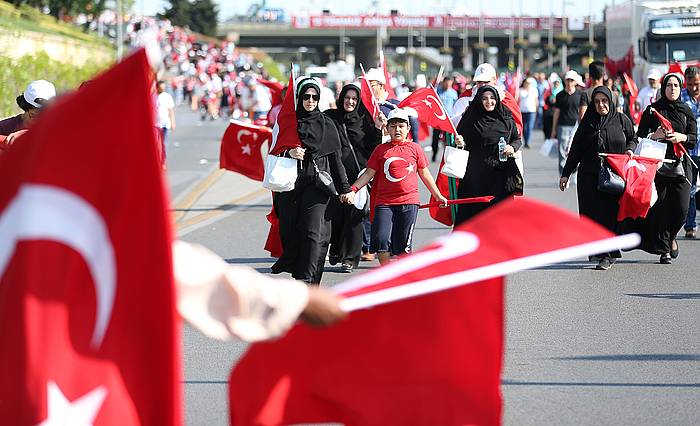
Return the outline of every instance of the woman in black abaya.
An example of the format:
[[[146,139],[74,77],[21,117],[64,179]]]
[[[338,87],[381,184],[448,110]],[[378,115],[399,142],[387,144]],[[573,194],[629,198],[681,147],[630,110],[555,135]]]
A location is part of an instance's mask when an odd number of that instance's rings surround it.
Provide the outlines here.
[[[328,110],[324,113],[333,119],[340,137],[341,147],[341,158],[349,182],[355,182],[359,174],[366,167],[368,159],[375,147],[381,143],[382,135],[382,121],[373,122],[371,116],[361,103],[360,88],[354,84],[348,84],[342,88],[337,101],[338,109]],[[363,241],[363,220],[365,216],[364,212],[347,203],[340,203],[338,199],[333,199],[330,204],[331,216],[331,234],[329,258],[331,265],[341,262],[341,272],[351,272],[359,263]]]
[[[642,243],[639,248],[651,253],[660,255],[660,263],[667,264],[672,263],[672,259],[678,256],[677,234],[683,226],[688,209],[691,186],[688,179],[692,167],[686,154],[675,169],[673,164],[665,164],[657,172],[655,182],[658,198],[645,219],[635,221],[631,227],[642,235]],[[649,106],[642,115],[637,133],[641,137],[648,137],[667,143],[666,158],[675,161],[679,159],[674,152],[674,144],[683,144],[688,151],[695,147],[696,139],[697,123],[690,107],[681,101],[680,94],[683,84],[683,78],[680,74],[672,73],[663,78],[660,90],[660,99]],[[664,131],[658,118],[651,112],[652,107],[671,122],[673,131]]]
[[[330,173],[336,189],[341,195],[351,192],[345,171],[340,158],[340,139],[334,123],[317,108],[320,97],[320,83],[314,78],[303,78],[297,86],[297,116],[298,134],[303,146],[289,150],[283,154],[301,160],[294,190],[277,194],[274,200],[276,214],[279,219],[283,253],[272,268],[273,273],[288,272],[296,279],[309,283],[320,283],[323,271],[330,238],[330,215],[327,208],[332,197],[323,188],[315,168]]]
[[[615,110],[611,91],[606,86],[599,86],[592,91],[591,100],[573,139],[569,154],[563,170],[559,185],[562,192],[566,189],[570,176],[578,166],[577,193],[578,197],[579,213],[595,221],[616,234],[619,230],[617,218],[619,208],[619,197],[598,190],[598,177],[601,166],[600,153],[627,154],[632,155],[637,143],[633,125],[629,118]],[[606,270],[621,256],[620,250],[591,257],[598,261],[597,269]]]
[[[469,159],[465,174],[458,186],[458,198],[466,198],[490,195],[496,197],[491,203],[469,204],[461,204],[458,208],[455,222],[456,226],[492,205],[513,195],[516,190],[507,183],[517,169],[513,155],[523,145],[511,113],[502,103],[497,88],[487,85],[479,88],[473,100],[463,115],[456,129],[459,135],[463,137],[466,148],[469,152]],[[508,158],[505,162],[499,161],[499,139],[503,137],[507,145],[504,151]]]

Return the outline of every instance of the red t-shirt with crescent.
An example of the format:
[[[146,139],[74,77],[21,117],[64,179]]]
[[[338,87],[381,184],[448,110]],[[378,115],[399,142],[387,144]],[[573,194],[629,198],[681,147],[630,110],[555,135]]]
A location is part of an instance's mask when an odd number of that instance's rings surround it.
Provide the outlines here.
[[[428,166],[428,161],[419,144],[408,141],[403,143],[388,142],[377,146],[368,160],[367,167],[376,171],[371,194],[374,198],[373,205],[382,205],[420,204],[417,170]]]

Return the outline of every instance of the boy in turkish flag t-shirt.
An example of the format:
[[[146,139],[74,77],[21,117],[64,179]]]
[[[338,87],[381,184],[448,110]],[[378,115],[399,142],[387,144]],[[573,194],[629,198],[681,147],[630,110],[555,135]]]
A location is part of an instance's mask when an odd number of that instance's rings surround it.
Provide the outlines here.
[[[419,177],[437,200],[447,207],[447,199],[440,193],[428,168],[428,162],[420,146],[408,139],[410,128],[408,113],[402,109],[396,108],[389,113],[387,126],[391,141],[375,148],[368,161],[366,170],[352,186],[353,194],[341,197],[341,201],[351,202],[354,193],[374,178],[372,193],[374,210],[372,223],[370,252],[376,252],[382,265],[388,263],[391,255],[397,255],[411,252],[411,239],[420,202],[417,177]]]

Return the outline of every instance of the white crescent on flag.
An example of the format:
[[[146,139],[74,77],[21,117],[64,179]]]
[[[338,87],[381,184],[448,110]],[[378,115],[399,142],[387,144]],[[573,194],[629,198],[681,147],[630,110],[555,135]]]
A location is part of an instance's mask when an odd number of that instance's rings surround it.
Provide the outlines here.
[[[396,183],[401,181],[407,177],[411,170],[411,165],[409,165],[407,169],[409,173],[399,178],[392,176],[390,172],[390,166],[392,162],[399,160],[406,162],[406,160],[400,157],[389,157],[384,164],[384,173],[388,181]]]
[[[239,144],[242,144],[241,137],[243,135],[250,135],[254,133],[250,131],[245,129],[241,129],[237,134],[236,139]]]
[[[442,104],[436,97],[432,95],[429,95],[425,98],[434,100],[434,104],[438,105],[440,111],[440,115],[439,116],[431,106],[431,111],[434,113],[437,118],[441,120],[445,120],[447,116],[445,111],[443,108]]]
[[[111,318],[116,290],[116,265],[114,251],[106,224],[101,215],[93,206],[75,194],[62,188],[46,185],[26,184],[21,186],[16,196],[10,202],[0,217],[0,278],[3,276],[19,241],[36,240],[50,240],[66,245],[80,254],[86,263],[92,277],[96,296],[96,317],[91,344],[96,349],[101,345],[108,325]]]

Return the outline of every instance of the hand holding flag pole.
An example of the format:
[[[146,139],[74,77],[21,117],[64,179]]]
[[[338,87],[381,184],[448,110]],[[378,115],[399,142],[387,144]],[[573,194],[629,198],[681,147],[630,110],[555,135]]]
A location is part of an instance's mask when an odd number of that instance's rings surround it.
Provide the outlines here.
[[[674,154],[679,158],[681,158],[685,155],[687,155],[690,162],[697,170],[699,166],[692,160],[688,154],[687,150],[682,143],[673,143]],[[672,124],[669,120],[658,112],[655,108],[651,107],[650,110],[656,117],[659,121],[662,128],[668,132],[673,132]]]
[[[491,202],[494,198],[494,196],[483,196],[481,197],[477,197],[457,199],[449,199],[447,205],[449,206],[454,205],[465,204],[482,203],[486,203]],[[442,204],[438,201],[434,201],[429,203],[420,205],[418,209],[441,206]]]

